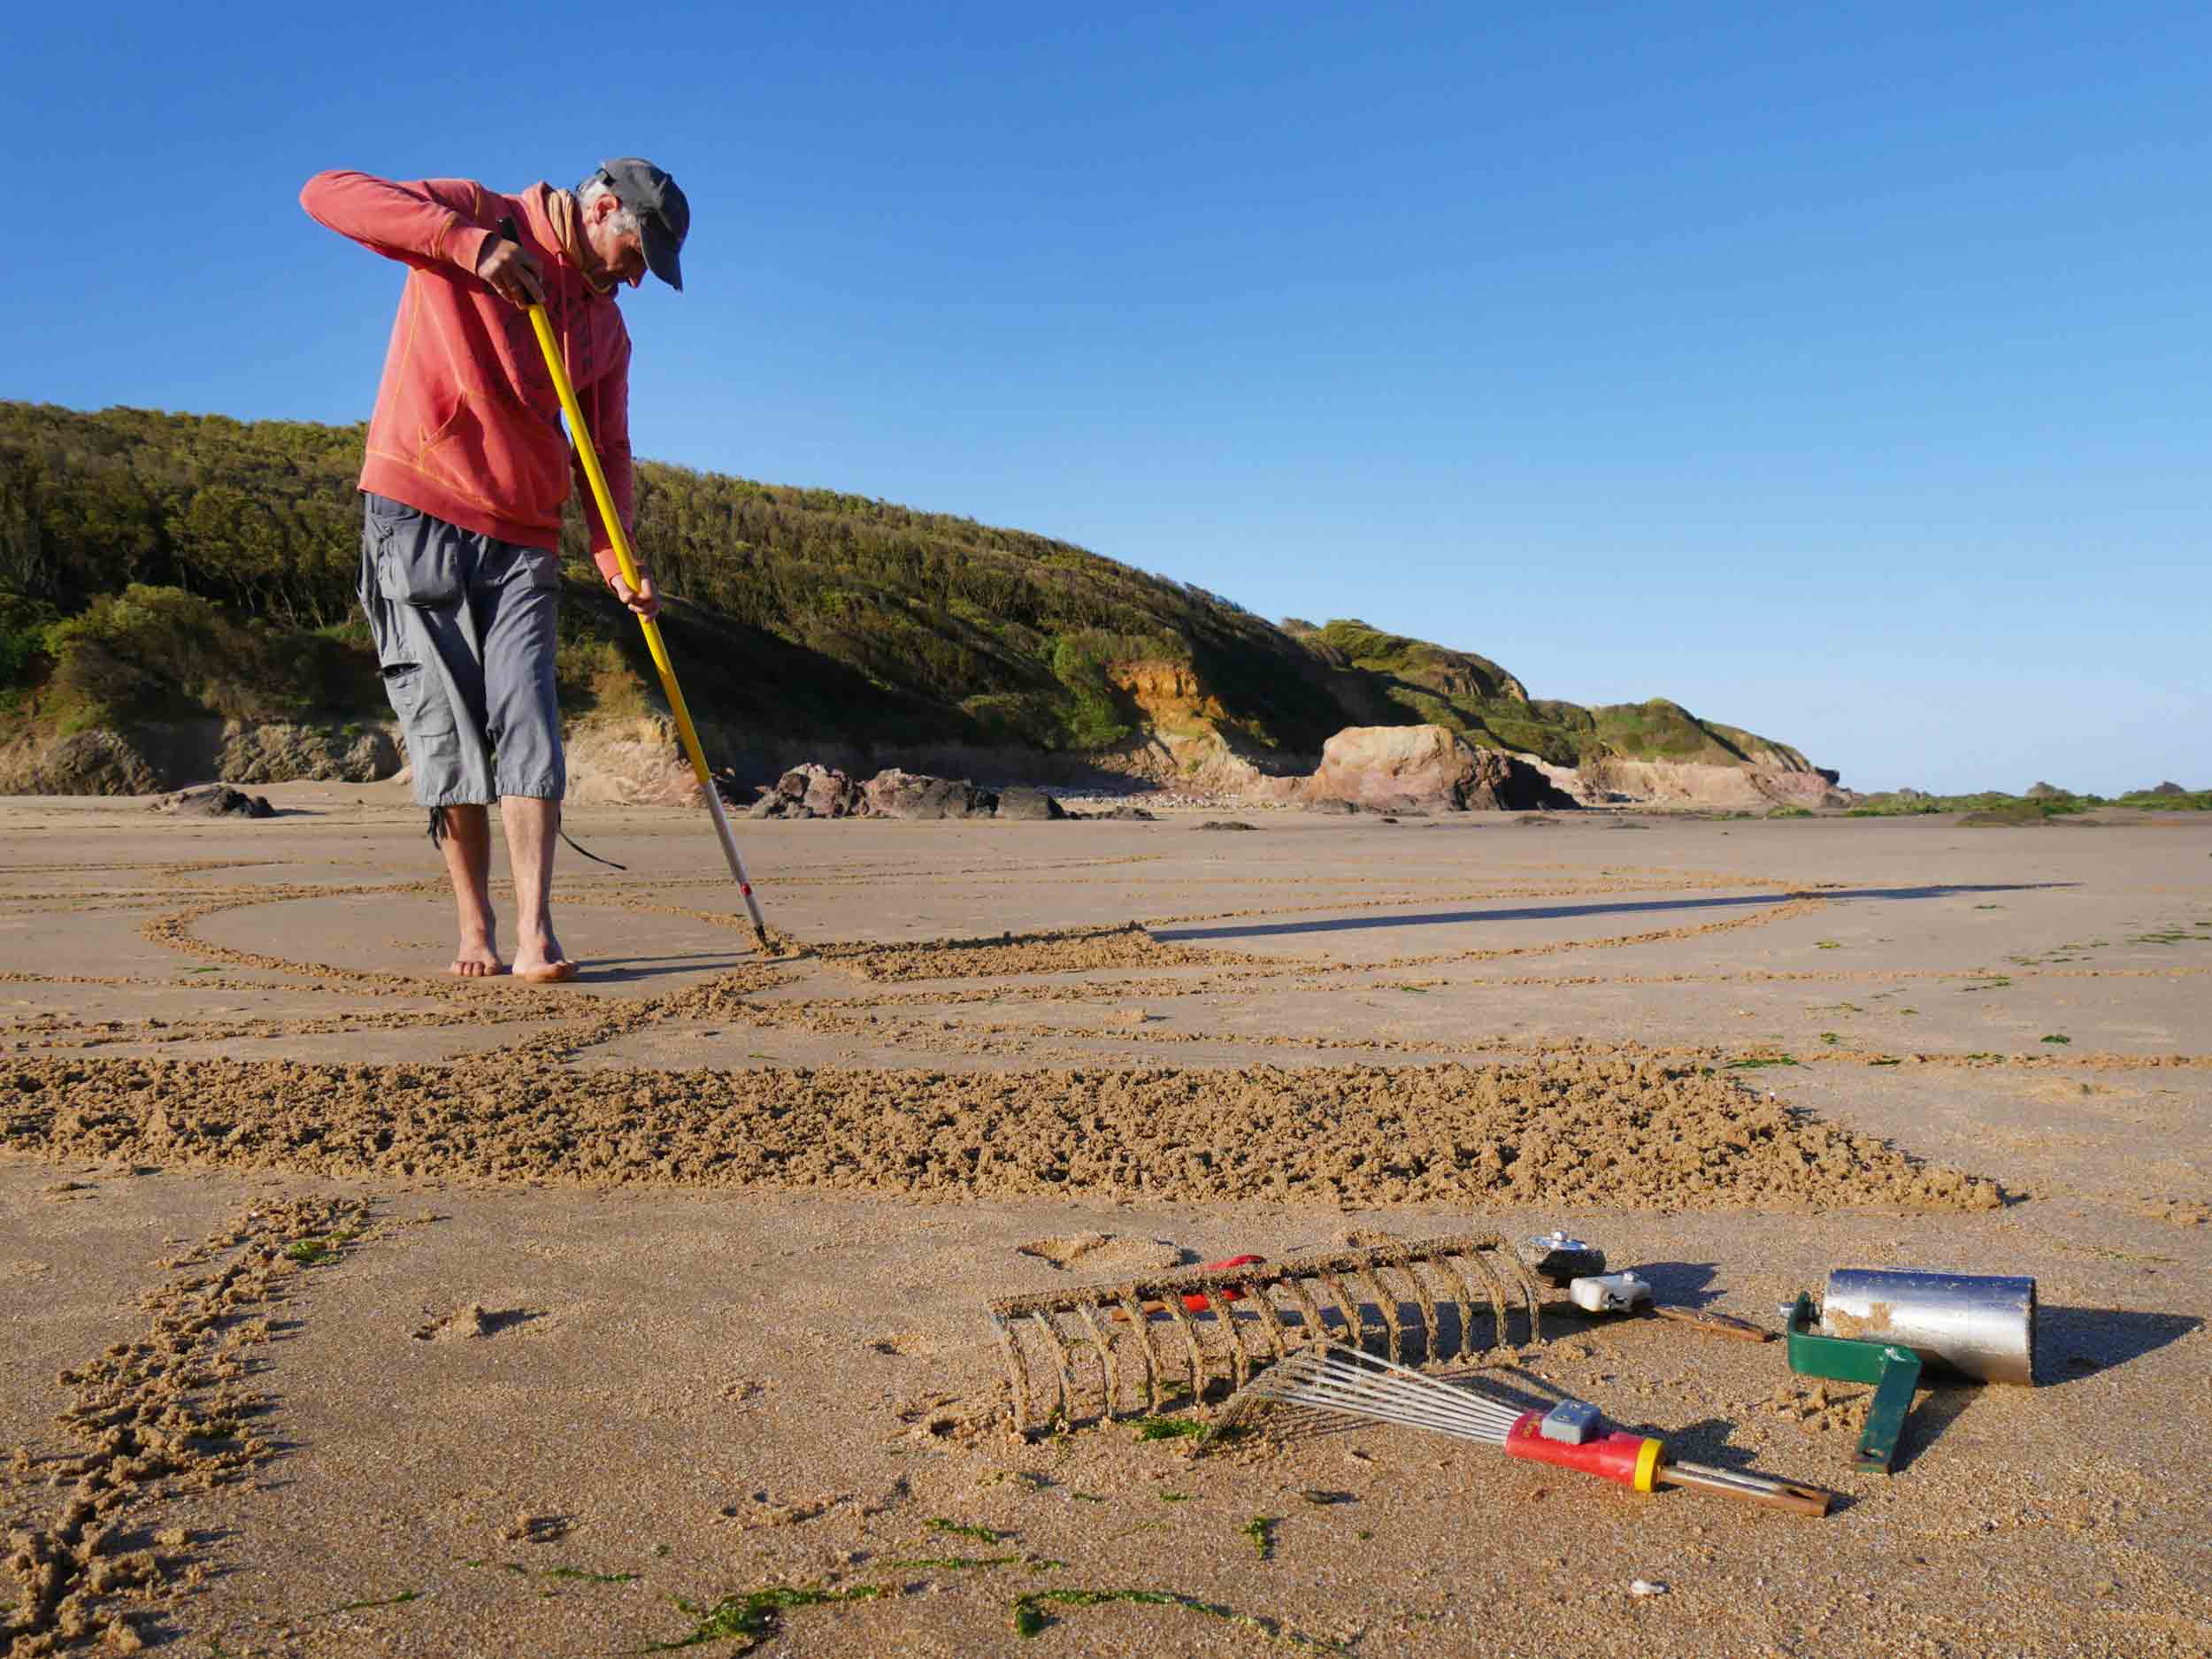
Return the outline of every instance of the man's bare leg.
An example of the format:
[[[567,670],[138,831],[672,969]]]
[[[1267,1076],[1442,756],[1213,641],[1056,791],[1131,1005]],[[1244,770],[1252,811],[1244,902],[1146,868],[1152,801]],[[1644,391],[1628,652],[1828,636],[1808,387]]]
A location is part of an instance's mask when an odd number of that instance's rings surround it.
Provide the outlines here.
[[[496,953],[495,920],[488,895],[490,849],[488,808],[480,804],[457,804],[442,808],[443,832],[440,842],[455,895],[459,933],[459,948],[449,972],[459,977],[482,977],[507,972],[507,967]]]
[[[503,796],[501,804],[518,905],[517,951],[512,971],[518,976],[541,984],[574,978],[576,967],[565,959],[553,931],[549,905],[549,888],[560,803],[549,800],[524,796]]]

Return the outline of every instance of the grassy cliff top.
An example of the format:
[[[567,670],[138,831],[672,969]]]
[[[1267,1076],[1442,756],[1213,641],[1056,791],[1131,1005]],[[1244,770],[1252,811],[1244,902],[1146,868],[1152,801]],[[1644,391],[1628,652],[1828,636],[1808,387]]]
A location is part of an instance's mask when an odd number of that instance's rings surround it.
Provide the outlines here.
[[[959,741],[1081,751],[1109,749],[1142,733],[1148,720],[1111,671],[1131,662],[1167,662],[1186,670],[1243,745],[1291,757],[1310,756],[1345,725],[1433,723],[1569,765],[1586,755],[1803,765],[1798,752],[1663,702],[1597,708],[1531,698],[1520,680],[1488,658],[1347,621],[1276,626],[1221,596],[1051,538],[835,491],[791,488],[647,461],[639,465],[635,531],[674,603],[664,621],[690,702],[709,725],[864,745]],[[380,696],[356,604],[361,427],[0,402],[0,723],[89,724],[213,712],[250,718],[378,712]],[[644,706],[652,678],[637,633],[592,577],[572,511],[564,549],[577,556],[562,626],[562,689],[572,712]]]

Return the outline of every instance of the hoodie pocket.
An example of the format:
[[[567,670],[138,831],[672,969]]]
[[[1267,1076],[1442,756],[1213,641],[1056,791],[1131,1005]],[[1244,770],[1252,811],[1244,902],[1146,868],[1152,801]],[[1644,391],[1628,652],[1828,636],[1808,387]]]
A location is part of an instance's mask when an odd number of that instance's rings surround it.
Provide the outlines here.
[[[379,497],[371,500],[367,511],[375,540],[377,584],[386,601],[427,608],[446,608],[460,602],[463,588],[459,553],[455,536],[443,522],[405,504]]]
[[[422,440],[417,465],[472,501],[480,502],[502,518],[524,525],[557,526],[570,486],[566,444],[559,426],[511,397],[493,395],[481,401],[464,393],[450,417]]]

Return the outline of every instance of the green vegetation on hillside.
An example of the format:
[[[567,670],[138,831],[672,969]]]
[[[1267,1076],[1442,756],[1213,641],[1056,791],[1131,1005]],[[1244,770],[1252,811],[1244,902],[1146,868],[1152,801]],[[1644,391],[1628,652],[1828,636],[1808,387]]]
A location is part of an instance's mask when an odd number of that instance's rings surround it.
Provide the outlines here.
[[[1148,729],[1120,671],[1142,662],[1186,669],[1247,750],[1302,760],[1345,725],[1435,721],[1471,738],[1572,764],[1586,756],[1800,763],[1795,754],[1662,702],[1594,710],[1535,699],[1497,663],[1347,621],[1276,626],[1217,595],[1046,537],[828,490],[793,488],[646,461],[638,466],[637,538],[674,603],[663,619],[694,710],[733,742],[759,733],[865,745],[961,741],[1092,752],[1124,744]],[[383,703],[357,603],[361,428],[114,409],[91,413],[0,402],[0,734],[201,715],[257,718],[379,716]],[[582,525],[572,511],[562,541],[572,559],[558,665],[569,712],[641,710],[657,699],[640,636],[583,560]]]
[[[1378,724],[1415,719],[1443,726],[1475,741],[1535,754],[1557,765],[1571,765],[1593,753],[1631,758],[1728,764],[1808,764],[1799,752],[1733,727],[1704,722],[1666,699],[1586,709],[1571,703],[1530,699],[1519,681],[1488,659],[1375,629],[1358,620],[1334,621],[1320,628],[1293,620],[1284,626],[1339,663],[1371,678],[1377,691],[1401,711]]]
[[[1970,814],[1990,822],[2024,822],[2076,816],[2105,805],[2147,810],[2212,810],[2212,790],[2165,792],[2156,789],[2134,790],[2114,798],[2053,788],[2020,796],[2001,792],[1940,795],[1906,789],[1866,795],[1845,815],[1862,818]]]

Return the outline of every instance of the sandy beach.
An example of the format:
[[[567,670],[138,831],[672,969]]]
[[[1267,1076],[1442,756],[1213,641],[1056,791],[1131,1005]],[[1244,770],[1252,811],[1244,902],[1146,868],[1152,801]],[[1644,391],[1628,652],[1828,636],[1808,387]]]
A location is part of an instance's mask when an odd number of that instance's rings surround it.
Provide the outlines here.
[[[1141,822],[741,823],[739,834],[782,953],[759,954],[700,813],[579,807],[568,828],[621,872],[562,856],[558,924],[585,979],[554,988],[448,979],[451,909],[419,813],[395,787],[296,784],[260,822],[176,818],[130,799],[0,800],[0,1502],[12,1532],[5,1651],[334,1655],[738,1654],[2178,1655],[2212,1653],[2212,1505],[2190,1447],[2212,1397],[2212,821],[2117,810],[2020,828],[1904,819],[1360,815],[1217,808]],[[1414,1430],[1296,1413],[1205,1448],[1112,1420],[1017,1435],[987,1300],[1256,1252],[1562,1226],[1678,1302],[1779,1327],[1776,1307],[1846,1265],[2033,1276],[2040,1292],[2036,1386],[1934,1386],[1919,1395],[1892,1474],[1853,1470],[1866,1388],[1792,1376],[1780,1345],[1723,1340],[1659,1321],[1556,1317],[1480,1376],[1546,1398],[1571,1394],[1687,1457],[1823,1486],[1837,1499],[1817,1520],[1673,1490],[1647,1496]]]

